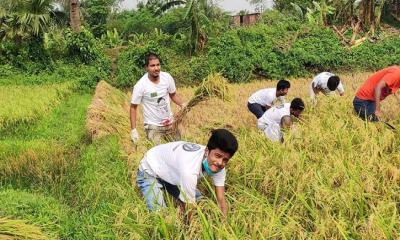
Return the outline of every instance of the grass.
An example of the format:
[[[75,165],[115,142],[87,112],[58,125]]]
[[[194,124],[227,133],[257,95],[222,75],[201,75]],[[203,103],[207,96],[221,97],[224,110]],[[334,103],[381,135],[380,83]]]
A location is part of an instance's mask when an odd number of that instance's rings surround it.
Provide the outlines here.
[[[8,189],[4,189],[0,191],[0,216],[11,216],[19,219],[14,219],[10,222],[10,218],[2,223],[0,220],[0,237],[1,239],[3,227],[6,227],[6,224],[10,224],[8,231],[12,232],[15,238],[10,239],[19,239],[16,236],[20,235],[20,239],[48,239],[45,236],[56,239],[63,235],[69,235],[68,222],[69,213],[67,207],[61,204],[54,198],[35,193],[31,193],[24,191]],[[30,237],[28,236],[34,234],[36,234],[39,238]],[[26,224],[31,224],[34,223],[34,226],[26,226]]]
[[[18,201],[7,212],[0,215],[24,220],[41,228],[44,233],[64,239],[395,239],[399,238],[400,221],[398,204],[400,199],[400,133],[392,131],[380,123],[374,124],[363,122],[353,114],[352,99],[357,88],[369,73],[341,75],[345,86],[346,96],[329,98],[319,95],[317,105],[312,106],[308,98],[308,79],[294,79],[287,100],[299,96],[306,100],[306,109],[303,121],[295,123],[295,128],[285,135],[285,144],[269,142],[256,127],[256,119],[247,111],[246,102],[250,94],[260,88],[274,86],[276,82],[265,81],[230,86],[231,102],[213,98],[194,106],[182,121],[182,132],[184,140],[205,144],[212,128],[225,127],[234,132],[239,141],[239,150],[227,166],[227,197],[229,209],[228,218],[224,219],[216,206],[214,197],[206,183],[199,186],[205,197],[196,207],[195,214],[192,222],[185,224],[177,209],[172,206],[156,213],[149,213],[135,183],[135,174],[139,161],[152,144],[144,140],[143,128],[137,127],[142,137],[136,149],[127,150],[123,139],[129,139],[129,133],[110,128],[106,135],[96,138],[89,146],[84,138],[85,112],[90,97],[73,96],[67,108],[59,107],[32,127],[20,125],[2,137],[2,145],[9,144],[5,152],[0,153],[7,166],[16,161],[10,156],[24,156],[15,159],[23,160],[29,149],[31,155],[46,151],[58,158],[46,145],[54,144],[59,149],[72,149],[76,154],[61,154],[66,160],[54,165],[67,166],[63,171],[46,167],[54,158],[39,157],[45,164],[39,166],[34,174],[28,174],[31,168],[25,168],[26,164],[21,164],[14,168],[13,181],[2,180],[3,184],[2,191],[7,195],[10,188],[17,189],[23,187],[29,192],[18,199],[37,198],[37,194],[51,195],[37,202],[56,200],[54,209],[43,207],[47,211],[42,215],[46,220],[58,215],[57,228],[46,229],[42,220],[31,217],[27,208],[17,212],[24,204]],[[397,102],[390,97],[382,103],[386,119],[398,128],[400,124]],[[34,181],[41,174],[51,174],[62,181],[38,181],[43,184],[20,185],[17,180]],[[127,100],[121,96],[109,96],[107,104],[125,106]],[[181,88],[177,90],[185,100],[193,97],[194,88]],[[129,121],[127,111],[125,120],[108,117],[105,123],[112,125],[116,122]],[[140,112],[137,126],[143,126]],[[61,128],[69,122],[75,127]]]
[[[10,85],[4,86],[0,86],[0,101],[3,105],[0,109],[0,131],[5,128],[9,128],[20,123],[28,124],[49,112],[54,106],[58,104],[68,95],[72,93],[75,87],[75,84],[71,82],[66,83],[36,86],[14,86]]]
[[[0,139],[0,173],[1,185],[6,185],[11,184],[16,187],[21,188],[35,188],[39,187],[50,188],[57,186],[62,182],[65,184],[65,175],[68,173],[70,166],[74,164],[81,151],[81,147],[87,142],[87,135],[85,127],[85,119],[86,109],[92,97],[88,94],[75,93],[41,119],[31,125],[27,125],[21,124],[2,132]]]

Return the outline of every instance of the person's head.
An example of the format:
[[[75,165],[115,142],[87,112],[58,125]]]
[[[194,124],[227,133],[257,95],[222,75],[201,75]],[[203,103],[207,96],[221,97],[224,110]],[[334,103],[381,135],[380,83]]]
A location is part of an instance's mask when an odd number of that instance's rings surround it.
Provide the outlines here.
[[[277,97],[282,96],[288,95],[287,94],[290,87],[290,82],[286,80],[282,79],[283,80],[279,80],[277,84],[277,89],[276,87],[277,91]]]
[[[287,115],[286,115],[282,117],[280,123],[281,128],[286,129],[286,128],[290,128],[292,125],[292,120],[291,116]]]
[[[236,137],[229,131],[225,129],[218,129],[211,131],[211,136],[207,144],[205,152],[205,156],[207,157],[207,161],[209,169],[214,173],[216,173],[222,170],[228,162],[230,158],[232,158],[238,148],[238,143]]]
[[[299,117],[302,112],[305,108],[304,102],[303,102],[301,98],[295,98],[291,101],[290,110],[291,115],[296,116],[294,117]]]
[[[158,55],[154,53],[150,53],[145,56],[145,68],[150,77],[154,78],[158,78],[160,71],[161,66],[160,63],[160,59]]]
[[[340,78],[339,77],[334,75],[334,76],[329,77],[327,84],[328,89],[331,91],[335,91],[337,88],[340,82]]]

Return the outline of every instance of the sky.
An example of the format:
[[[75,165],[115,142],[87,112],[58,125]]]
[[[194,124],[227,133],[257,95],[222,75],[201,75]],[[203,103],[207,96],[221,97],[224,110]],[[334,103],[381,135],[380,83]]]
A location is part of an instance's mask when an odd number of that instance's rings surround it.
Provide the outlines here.
[[[252,13],[255,11],[254,6],[251,6],[247,0],[219,0],[219,6],[223,9],[231,13],[231,14],[235,14],[239,12],[241,10],[246,10],[250,13]],[[121,8],[124,9],[134,9],[137,4],[138,0],[124,0],[121,4]]]

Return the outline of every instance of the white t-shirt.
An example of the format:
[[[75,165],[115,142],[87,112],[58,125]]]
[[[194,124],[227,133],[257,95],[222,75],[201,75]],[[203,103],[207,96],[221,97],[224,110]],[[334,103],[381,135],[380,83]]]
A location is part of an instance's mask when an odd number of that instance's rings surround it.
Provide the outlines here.
[[[335,74],[328,72],[323,72],[315,76],[310,85],[310,94],[313,99],[315,96],[315,94],[313,90],[313,87],[316,88],[321,91],[326,95],[332,94],[330,93],[333,91],[329,90],[329,89],[327,85],[328,80],[331,76],[335,76]],[[342,84],[340,80],[338,87],[337,88],[337,89],[340,94],[342,94],[344,93],[344,89]]]
[[[174,80],[171,75],[165,72],[160,72],[160,80],[158,84],[154,84],[148,77],[147,73],[136,83],[133,89],[131,104],[142,104],[143,107],[144,123],[159,126],[163,126],[171,124],[173,120],[173,116],[170,105],[170,99],[169,94],[176,93],[176,88]]]
[[[203,177],[202,167],[202,162],[204,158],[205,146],[182,141],[178,141],[159,145],[152,148],[146,153],[140,164],[139,169],[154,177],[159,178],[167,182],[180,188],[180,192],[179,199],[184,202],[193,203],[195,202],[195,193],[198,179]],[[215,186],[224,186],[226,175],[226,170],[224,169],[219,172],[211,176],[212,179]]]
[[[271,141],[275,142],[282,141],[280,140],[284,137],[283,136],[281,129],[280,124],[273,123],[268,125],[267,125],[263,131],[266,137],[270,139]]]
[[[257,124],[258,128],[264,131],[267,126],[270,125],[276,124],[280,125],[281,119],[282,117],[286,115],[290,116],[290,103],[286,103],[278,106],[274,106],[267,110],[258,120]]]
[[[259,104],[263,106],[273,106],[276,101],[280,101],[281,103],[285,103],[284,96],[276,97],[276,88],[265,88],[267,89],[263,89],[259,90],[252,94],[248,100],[249,103],[251,104],[255,103]]]

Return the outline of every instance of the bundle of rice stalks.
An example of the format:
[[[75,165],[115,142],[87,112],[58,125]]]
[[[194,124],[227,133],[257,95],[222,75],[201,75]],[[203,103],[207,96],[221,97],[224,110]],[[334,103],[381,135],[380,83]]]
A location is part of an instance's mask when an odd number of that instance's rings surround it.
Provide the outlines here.
[[[176,130],[187,114],[192,108],[201,102],[207,100],[211,97],[217,97],[223,100],[229,100],[230,98],[228,94],[228,81],[219,73],[212,73],[205,78],[195,92],[195,96],[188,102],[188,104],[177,113],[176,113],[174,117],[174,121],[173,130]]]
[[[96,87],[96,91],[91,104],[88,109],[86,121],[86,126],[93,140],[107,135],[116,134],[121,138],[131,131],[130,130],[129,122],[127,119],[127,113],[129,110],[129,105],[127,97],[124,93],[108,84],[106,81],[100,81]]]
[[[15,220],[7,218],[0,218],[0,239],[9,240],[30,239],[35,240],[45,240],[49,239],[41,230],[39,227],[32,225],[26,223],[26,221],[20,220]]]

